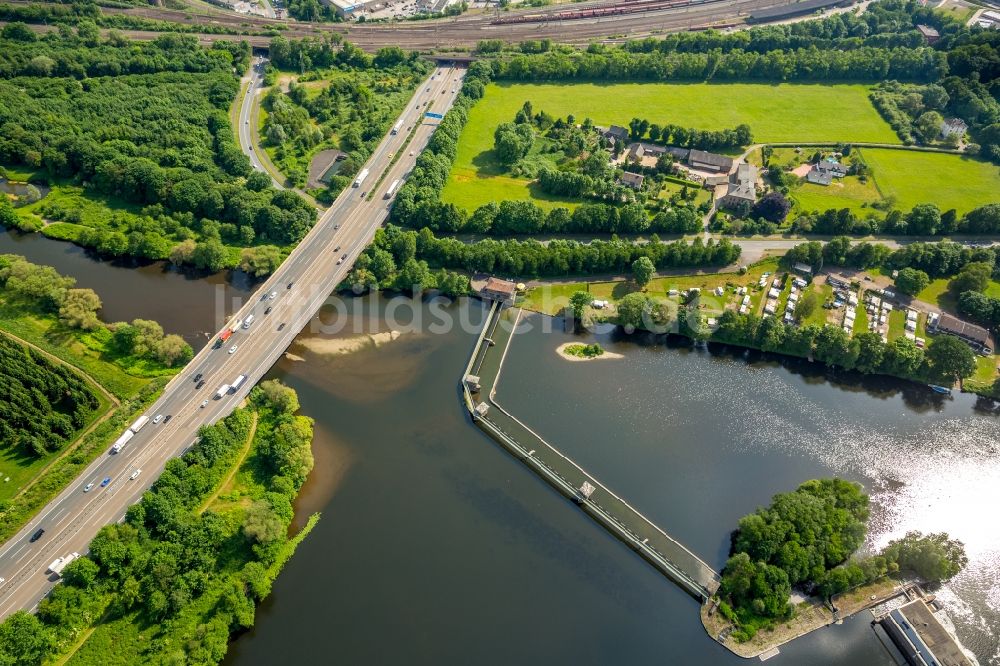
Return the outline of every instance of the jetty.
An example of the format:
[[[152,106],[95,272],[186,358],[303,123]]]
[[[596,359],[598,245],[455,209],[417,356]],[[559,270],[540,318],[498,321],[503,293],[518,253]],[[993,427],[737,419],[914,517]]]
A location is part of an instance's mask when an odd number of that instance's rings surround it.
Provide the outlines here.
[[[504,408],[497,396],[503,365],[521,314],[521,309],[512,307],[506,298],[493,299],[485,324],[480,333],[462,378],[463,400],[475,424],[493,438],[506,450],[591,517],[595,521],[685,591],[703,603],[712,597],[719,585],[719,575],[715,570],[613,491]]]

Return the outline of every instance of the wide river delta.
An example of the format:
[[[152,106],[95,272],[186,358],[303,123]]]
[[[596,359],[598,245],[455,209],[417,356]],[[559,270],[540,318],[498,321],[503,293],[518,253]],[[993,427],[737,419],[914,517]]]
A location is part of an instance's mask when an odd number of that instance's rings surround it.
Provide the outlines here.
[[[449,305],[381,295],[344,299],[337,308],[327,307],[270,373],[298,390],[303,413],[316,420],[315,469],[298,500],[298,521],[320,511],[323,518],[286,567],[258,613],[256,627],[235,640],[226,663],[236,665],[334,661],[342,663],[606,664],[645,661],[672,664],[714,664],[742,662],[707,636],[698,620],[697,603],[591,521],[473,426],[460,401],[458,384],[485,310],[475,299]],[[965,395],[942,397],[908,383],[831,373],[816,365],[720,347],[698,350],[660,338],[623,335],[612,330],[579,336],[564,332],[558,321],[531,314],[528,331],[515,337],[504,367],[499,396],[510,410],[712,565],[721,568],[737,518],[809,478],[835,475],[859,481],[873,497],[872,548],[912,529],[947,532],[965,542],[971,562],[965,572],[939,591],[964,643],[986,665],[1000,662],[1000,405]],[[52,266],[102,295],[105,319],[154,318],[197,345],[203,344],[252,285],[240,277],[191,278],[156,265],[133,268],[96,262],[80,249],[41,238],[0,233],[0,248]],[[774,663],[892,665],[893,661],[863,614],[786,645]],[[554,349],[572,339],[598,341],[623,359],[568,363]]]

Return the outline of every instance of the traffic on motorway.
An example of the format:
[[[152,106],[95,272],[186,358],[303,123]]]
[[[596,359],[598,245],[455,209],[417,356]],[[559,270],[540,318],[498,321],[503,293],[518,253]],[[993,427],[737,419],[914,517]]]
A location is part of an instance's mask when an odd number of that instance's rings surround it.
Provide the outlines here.
[[[87,551],[88,543],[102,526],[123,519],[126,510],[156,480],[169,459],[182,454],[196,442],[199,427],[219,421],[236,408],[336,289],[386,218],[393,198],[435,129],[438,119],[450,108],[461,85],[464,69],[442,66],[416,92],[392,131],[387,134],[364,166],[370,188],[348,187],[332,204],[274,274],[228,320],[210,344],[201,349],[187,366],[166,385],[160,398],[112,442],[107,454],[100,456],[0,549],[0,619],[19,609],[33,609],[59,579],[46,573],[56,559]],[[250,111],[245,99],[238,129],[241,145],[250,148],[248,125]],[[263,75],[264,61],[254,63],[253,79]],[[429,118],[425,114],[430,104],[436,113]]]

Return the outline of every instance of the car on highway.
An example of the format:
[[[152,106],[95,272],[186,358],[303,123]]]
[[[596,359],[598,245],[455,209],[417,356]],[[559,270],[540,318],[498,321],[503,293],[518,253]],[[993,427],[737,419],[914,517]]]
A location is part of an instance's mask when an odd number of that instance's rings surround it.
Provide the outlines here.
[[[111,483],[112,479],[110,476],[104,478],[101,482],[100,486],[103,488],[107,486]]]
[[[194,376],[193,381],[197,383],[198,382],[203,378],[203,373],[199,372]]]
[[[341,248],[341,246],[339,245],[334,248],[334,252],[339,252]]]
[[[235,345],[231,346],[228,353],[230,354],[234,354],[237,350],[238,349],[238,345],[233,344]]]
[[[169,422],[172,418],[172,415],[166,415],[163,422],[164,424],[164,425]]]
[[[427,87],[425,91],[426,92],[430,92],[430,87]]]
[[[343,263],[343,259],[339,258],[338,259],[336,263],[337,265],[341,265]]]
[[[37,541],[44,535],[45,531],[43,528],[39,528],[31,537],[29,541],[33,543]]]
[[[347,255],[346,253],[341,256],[341,261],[343,261],[347,259]]]
[[[277,329],[279,331],[283,330],[286,324],[284,322],[280,324]]]
[[[196,390],[202,388],[205,384],[206,383],[204,380],[200,380],[197,384],[196,386]]]
[[[162,414],[159,414],[154,417],[153,421],[154,425],[158,424],[162,421],[164,417]]]
[[[293,287],[294,283],[295,282],[290,282],[286,285],[286,289],[290,290]]]
[[[141,469],[137,469],[129,476],[130,480],[134,480],[140,475],[141,471]]]
[[[276,291],[272,291],[269,296],[269,298],[273,300],[276,299],[277,295],[277,293]]]
[[[204,399],[200,405],[200,408],[203,408],[207,406],[209,402],[207,399],[205,401]]]
[[[334,225],[334,230],[338,230],[340,228],[340,224],[339,223]]]
[[[271,308],[270,306],[266,308],[264,312],[265,315],[269,314],[272,310],[272,306]]]
[[[410,151],[409,154],[409,156],[413,156],[414,155],[414,151]]]
[[[367,194],[367,192],[365,191],[361,193],[361,198],[365,198],[365,197]]]
[[[89,482],[83,489],[84,494],[85,493],[89,492],[93,488],[94,484],[93,482]]]

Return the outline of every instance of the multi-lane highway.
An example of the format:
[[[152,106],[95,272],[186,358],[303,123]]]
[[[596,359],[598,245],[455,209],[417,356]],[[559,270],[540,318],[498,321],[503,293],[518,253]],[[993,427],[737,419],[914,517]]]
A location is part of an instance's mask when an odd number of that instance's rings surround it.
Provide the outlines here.
[[[454,102],[465,72],[461,69],[444,66],[420,86],[402,114],[403,128],[414,127],[411,143],[403,149],[409,130],[385,136],[365,166],[371,173],[359,188],[348,188],[323,214],[316,225],[279,268],[222,328],[237,318],[244,320],[253,313],[254,321],[248,329],[239,328],[221,348],[209,343],[167,386],[160,399],[144,413],[150,417],[165,415],[159,423],[147,423],[119,454],[103,454],[0,550],[0,619],[19,609],[33,609],[56,582],[44,573],[52,561],[71,552],[84,553],[90,540],[103,525],[118,521],[159,475],[167,461],[195,443],[198,427],[218,421],[235,409],[256,382],[263,376],[347,274],[351,266],[385,220],[391,200],[383,198],[392,181],[405,178],[439,121],[424,118],[428,102],[435,113],[444,113]],[[243,374],[248,378],[239,388],[215,399],[216,390]],[[41,528],[46,532],[34,543],[31,536]],[[199,375],[205,383],[200,389],[194,378]],[[112,479],[105,488],[100,485],[104,478]],[[93,481],[94,487],[86,493],[83,488]],[[245,126],[242,113],[240,132]]]

